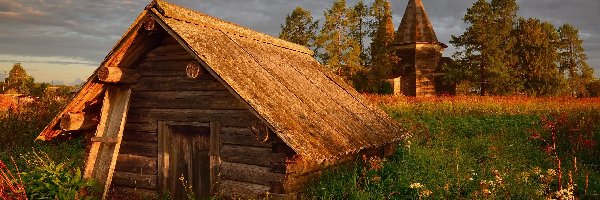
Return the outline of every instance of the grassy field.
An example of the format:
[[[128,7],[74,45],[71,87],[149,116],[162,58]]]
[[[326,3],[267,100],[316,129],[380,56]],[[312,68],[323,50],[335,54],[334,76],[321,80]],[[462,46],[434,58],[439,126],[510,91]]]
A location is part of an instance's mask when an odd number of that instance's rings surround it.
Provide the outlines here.
[[[403,142],[394,156],[387,158],[357,158],[357,165],[328,171],[306,191],[306,198],[311,199],[529,199],[542,199],[575,196],[581,199],[600,199],[600,103],[600,99],[503,97],[470,97],[414,98],[367,95],[368,99],[375,102],[406,128],[411,137]],[[62,187],[67,187],[73,196],[82,187],[87,187],[90,183],[83,181],[78,175],[77,169],[81,169],[84,155],[82,140],[50,143],[33,142],[36,136],[59,110],[65,102],[43,100],[23,107],[0,111],[0,157],[13,171],[12,157],[21,171],[27,171],[23,183],[28,191],[37,191],[27,194],[31,199],[53,192],[61,192],[53,185],[47,186],[45,182],[53,182]],[[64,198],[55,195],[47,198]],[[3,169],[0,162],[0,175]]]
[[[541,98],[511,97],[458,97],[436,98],[415,98],[380,96],[366,96],[371,100],[377,103],[409,130],[411,137],[403,143],[395,155],[387,159],[369,158],[358,159],[360,164],[328,172],[307,191],[307,197],[317,199],[506,199],[540,199],[573,196],[583,199],[600,199],[600,151],[597,144],[600,139],[600,99]]]

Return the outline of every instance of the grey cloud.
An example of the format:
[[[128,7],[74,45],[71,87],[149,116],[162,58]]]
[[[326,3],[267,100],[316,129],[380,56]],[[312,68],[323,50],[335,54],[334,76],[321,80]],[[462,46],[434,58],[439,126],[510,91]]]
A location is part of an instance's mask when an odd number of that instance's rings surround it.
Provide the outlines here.
[[[0,0],[0,54],[39,56],[81,57],[92,62],[100,62],[149,1],[139,0]],[[305,0],[301,1],[277,0],[169,0],[172,2],[275,36],[279,33],[280,25],[287,14],[297,6],[301,6],[311,11],[316,19],[322,19],[323,11],[331,5],[331,1],[319,0]],[[600,67],[600,0],[572,0],[567,2],[562,0],[520,0],[520,15],[526,17],[535,17],[547,20],[559,26],[565,23],[571,23],[589,36],[585,42],[590,62],[593,66]],[[462,21],[462,17],[475,0],[422,0],[433,23],[440,41],[447,44],[451,36],[461,34],[466,26]],[[398,26],[408,0],[392,0],[395,26]],[[351,6],[357,0],[348,1]],[[369,5],[373,0],[365,0]],[[450,48],[448,55],[454,50]]]

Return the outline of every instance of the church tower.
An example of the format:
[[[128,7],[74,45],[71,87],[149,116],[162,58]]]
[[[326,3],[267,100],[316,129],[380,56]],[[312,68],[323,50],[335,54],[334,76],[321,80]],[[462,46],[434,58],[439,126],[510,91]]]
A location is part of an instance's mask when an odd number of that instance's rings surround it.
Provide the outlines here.
[[[437,71],[440,67],[440,63],[442,60],[442,52],[448,47],[444,44],[439,42],[421,0],[409,0],[403,18],[395,36],[395,48],[398,56],[401,60],[397,69],[394,69],[394,94],[402,94],[406,96],[432,96],[436,95],[436,76],[440,75]]]

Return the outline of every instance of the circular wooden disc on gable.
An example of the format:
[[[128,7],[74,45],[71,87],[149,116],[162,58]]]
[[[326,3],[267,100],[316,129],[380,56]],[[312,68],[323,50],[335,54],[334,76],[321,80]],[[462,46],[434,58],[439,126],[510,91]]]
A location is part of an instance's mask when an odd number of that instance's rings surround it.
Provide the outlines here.
[[[191,62],[193,63],[189,63],[186,67],[186,73],[189,78],[191,78],[195,79],[201,76],[201,70],[200,65],[195,62]]]

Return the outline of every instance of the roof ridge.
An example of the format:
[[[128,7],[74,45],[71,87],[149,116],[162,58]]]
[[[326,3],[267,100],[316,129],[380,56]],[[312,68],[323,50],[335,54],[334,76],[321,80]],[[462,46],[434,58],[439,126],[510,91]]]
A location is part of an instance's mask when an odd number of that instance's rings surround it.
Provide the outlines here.
[[[281,48],[313,56],[314,52],[306,47],[287,41],[262,33],[253,30],[224,20],[219,19],[203,13],[161,0],[154,0],[146,9],[155,8],[158,10],[159,14],[165,17],[196,25],[208,27],[221,31],[227,34],[231,34]],[[201,17],[208,20],[199,20],[198,17]]]

